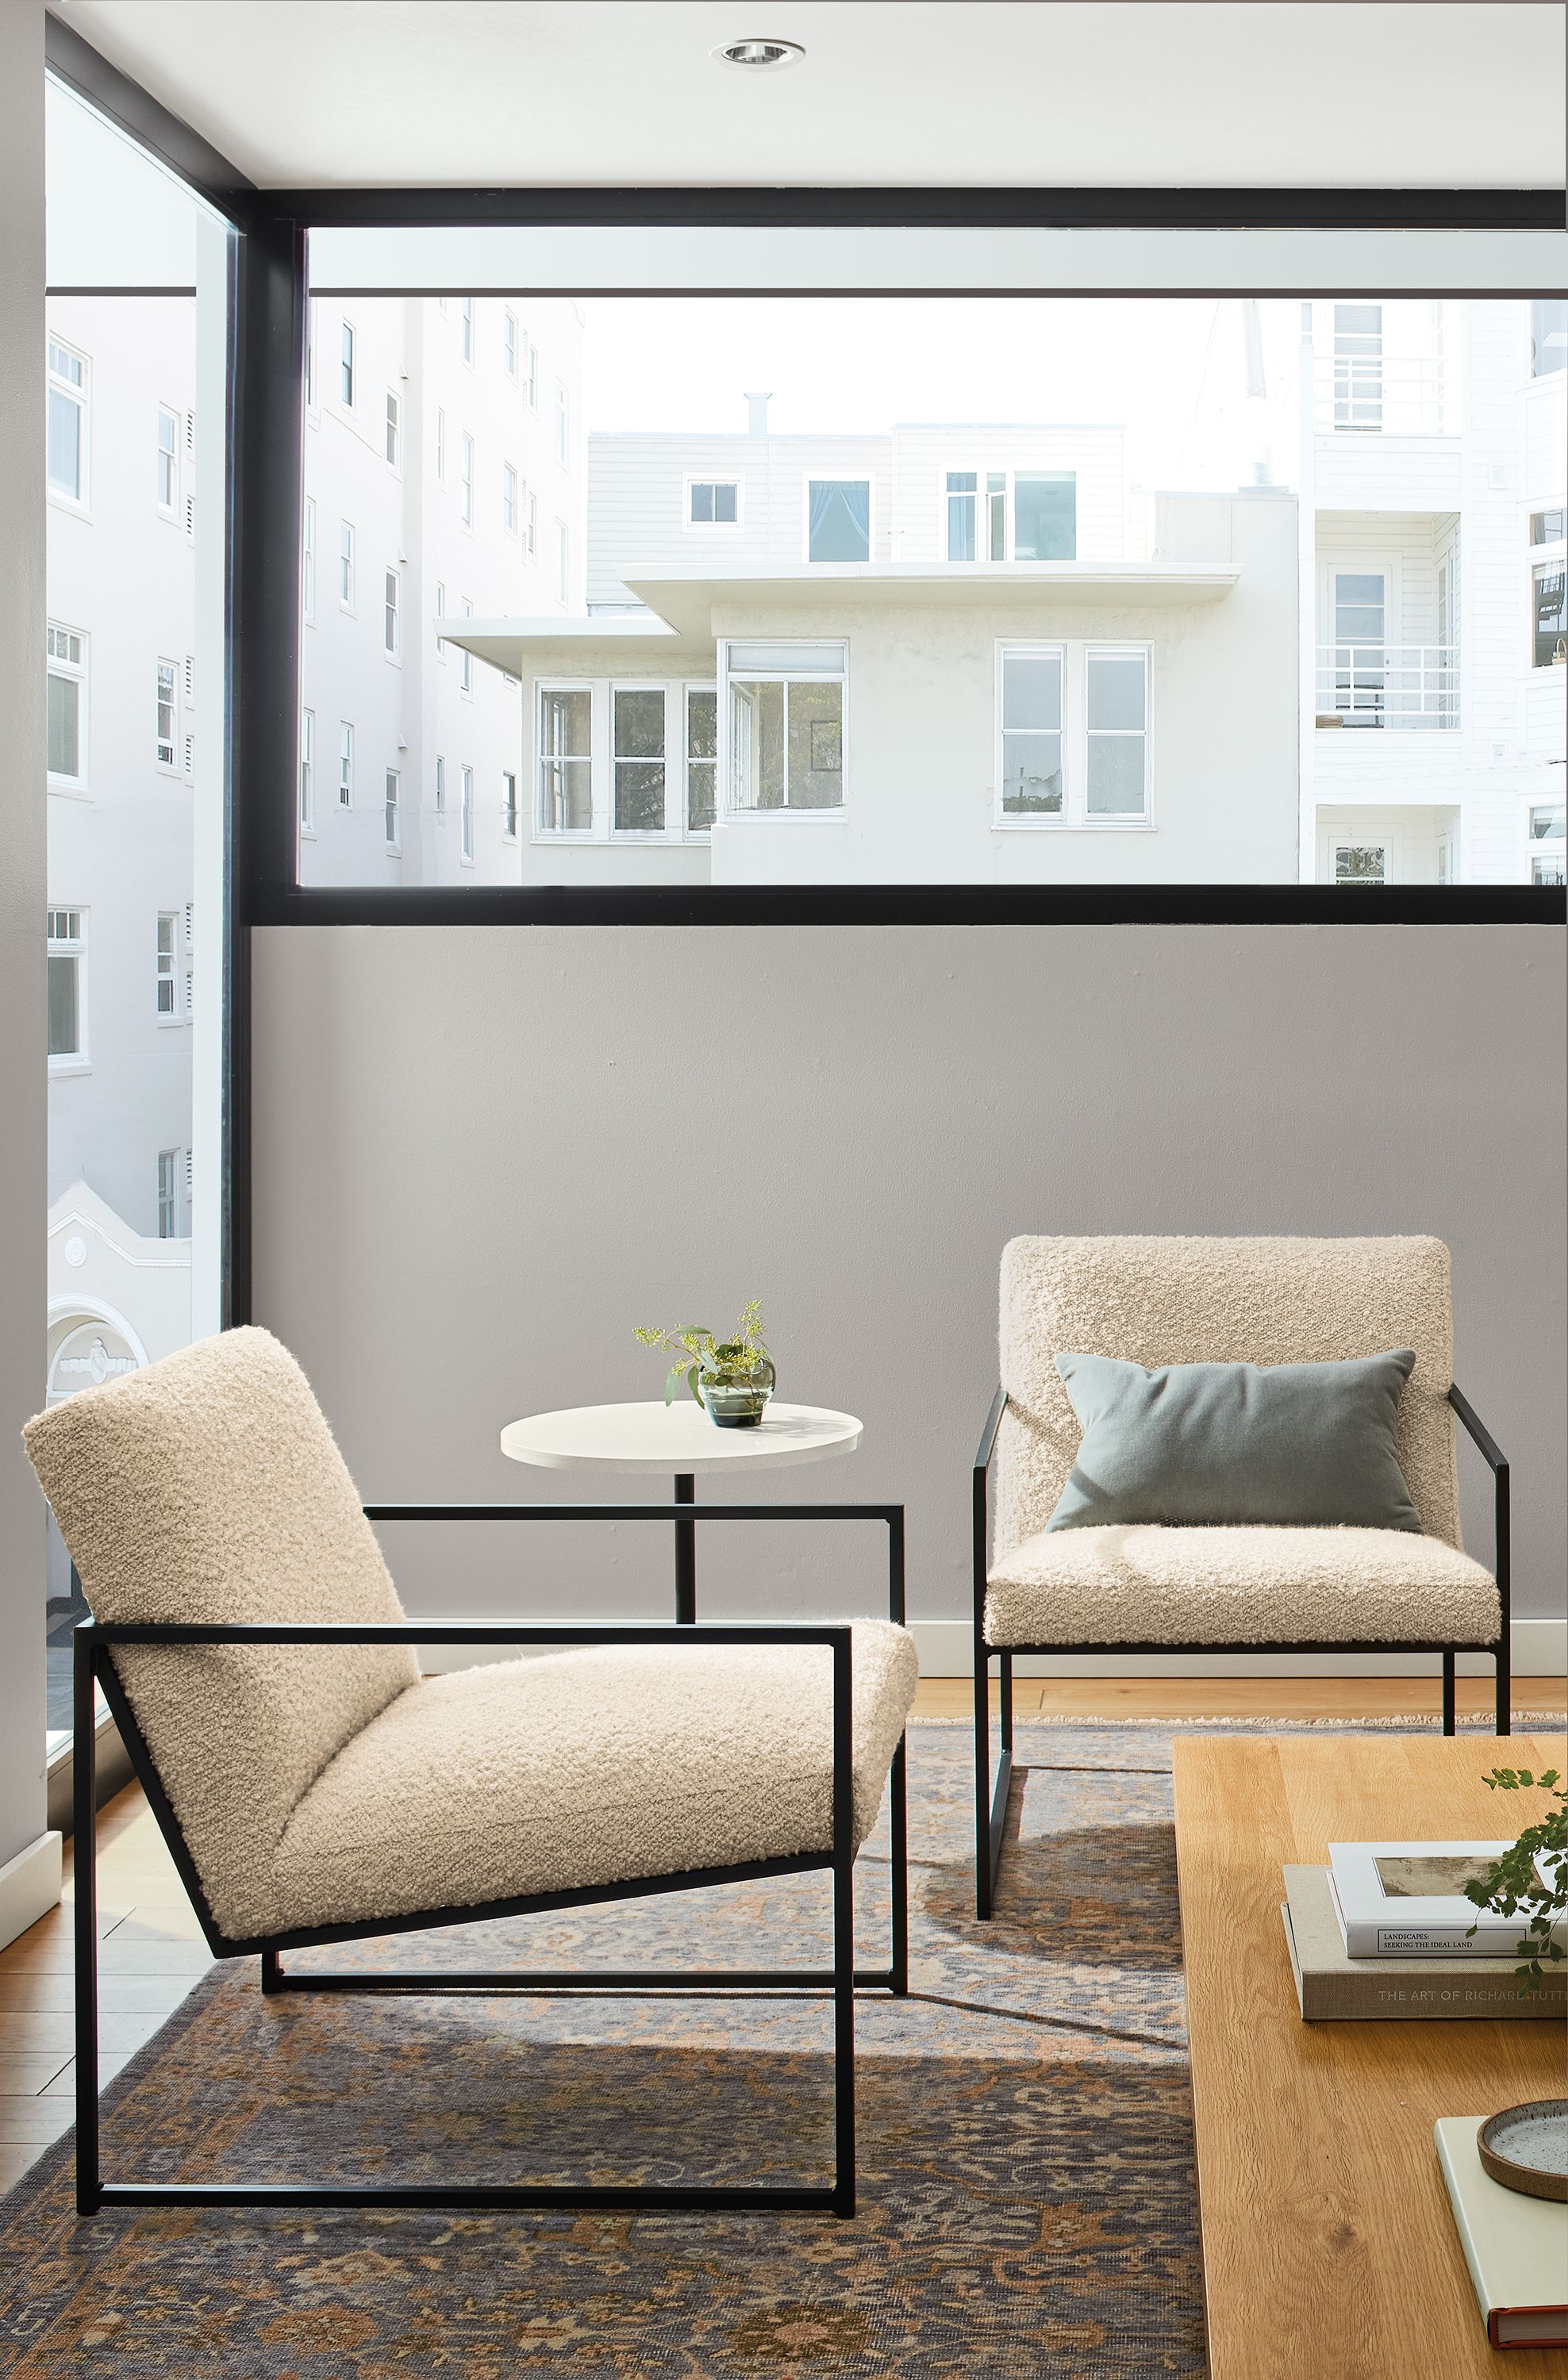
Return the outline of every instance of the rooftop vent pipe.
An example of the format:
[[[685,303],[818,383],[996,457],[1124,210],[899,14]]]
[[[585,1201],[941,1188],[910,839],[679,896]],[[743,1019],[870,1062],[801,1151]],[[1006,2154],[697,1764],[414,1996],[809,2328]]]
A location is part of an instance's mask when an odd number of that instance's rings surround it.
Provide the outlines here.
[[[746,395],[748,418],[748,434],[755,437],[766,437],[768,433],[768,407],[772,392],[747,391]]]

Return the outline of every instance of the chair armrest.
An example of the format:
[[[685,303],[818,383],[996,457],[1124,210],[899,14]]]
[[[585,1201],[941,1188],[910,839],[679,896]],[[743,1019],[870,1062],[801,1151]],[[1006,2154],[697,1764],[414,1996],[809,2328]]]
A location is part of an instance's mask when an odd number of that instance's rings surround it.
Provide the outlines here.
[[[978,1475],[987,1473],[993,1453],[1002,1418],[1009,1403],[1008,1391],[999,1386],[989,1411],[977,1451],[974,1467]]]
[[[1494,1482],[1494,1572],[1500,1595],[1504,1658],[1511,1631],[1511,1502],[1509,1462],[1455,1383],[1448,1391],[1448,1401],[1490,1468]]]
[[[490,1644],[814,1645],[849,1648],[852,1634],[848,1623],[525,1623],[474,1620],[470,1621],[406,1621],[395,1623],[319,1623],[80,1622],[72,1632],[74,1643],[103,1645],[291,1645]]]
[[[1448,1401],[1494,1474],[1507,1475],[1509,1467],[1508,1461],[1456,1384],[1453,1384],[1448,1392]]]

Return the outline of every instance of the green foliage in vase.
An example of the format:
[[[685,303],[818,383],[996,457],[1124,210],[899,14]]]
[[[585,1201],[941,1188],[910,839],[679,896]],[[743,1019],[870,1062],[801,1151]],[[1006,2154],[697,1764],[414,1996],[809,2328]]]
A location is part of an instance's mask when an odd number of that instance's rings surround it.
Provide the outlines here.
[[[674,1332],[656,1327],[636,1327],[635,1335],[641,1344],[676,1358],[665,1381],[665,1403],[669,1406],[685,1384],[699,1403],[699,1376],[723,1383],[748,1382],[756,1378],[772,1359],[763,1337],[760,1301],[753,1300],[744,1307],[729,1338],[718,1342],[707,1328],[694,1325]]]
[[[1526,1828],[1483,1879],[1465,1886],[1465,1894],[1478,1908],[1507,1916],[1522,1915],[1526,1937],[1516,1945],[1518,1955],[1526,1962],[1515,1970],[1521,1997],[1530,1997],[1542,1991],[1546,1963],[1562,1962],[1565,1953],[1551,1929],[1568,1904],[1568,1799],[1556,1768],[1535,1776],[1530,1770],[1503,1768],[1489,1772],[1485,1780],[1493,1791],[1545,1790],[1557,1803],[1538,1825]]]

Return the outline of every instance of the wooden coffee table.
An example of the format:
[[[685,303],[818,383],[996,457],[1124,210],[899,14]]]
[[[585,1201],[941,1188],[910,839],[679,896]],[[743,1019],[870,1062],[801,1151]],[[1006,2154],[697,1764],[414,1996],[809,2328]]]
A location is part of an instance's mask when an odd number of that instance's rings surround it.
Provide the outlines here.
[[[1454,2021],[1305,2023],[1300,2020],[1280,1915],[1284,1864],[1325,1862],[1330,1840],[1503,1838],[1545,1812],[1543,1795],[1501,1796],[1480,1781],[1492,1766],[1565,1767],[1562,1737],[1415,1737],[1392,1735],[1180,1738],[1174,1755],[1176,1829],[1211,2380],[1460,2380],[1481,2373],[1511,2380],[1564,2380],[1568,2356],[1558,2350],[1489,2348],[1433,2148],[1433,2120],[1562,2094],[1562,2039],[1555,2023]]]

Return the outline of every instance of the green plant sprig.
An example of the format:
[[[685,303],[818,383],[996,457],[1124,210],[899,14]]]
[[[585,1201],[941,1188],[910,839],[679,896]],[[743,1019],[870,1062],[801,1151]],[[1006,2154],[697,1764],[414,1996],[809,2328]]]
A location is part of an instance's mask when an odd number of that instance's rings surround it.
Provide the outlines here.
[[[1525,1937],[1515,1947],[1525,1964],[1515,1969],[1520,1998],[1536,1996],[1544,1988],[1546,1966],[1562,1961],[1565,1952],[1551,1930],[1568,1904],[1568,1797],[1556,1768],[1536,1775],[1527,1769],[1499,1768],[1484,1779],[1489,1789],[1509,1791],[1530,1789],[1549,1791],[1557,1803],[1538,1825],[1528,1827],[1482,1879],[1465,1885],[1465,1896],[1479,1909],[1525,1919]],[[1547,1854],[1548,1875],[1543,1877],[1537,1859]]]
[[[690,1326],[674,1332],[657,1327],[637,1326],[634,1333],[639,1343],[677,1358],[665,1380],[664,1401],[667,1407],[686,1386],[699,1403],[699,1375],[716,1377],[728,1373],[748,1374],[772,1358],[763,1336],[760,1300],[753,1300],[743,1308],[730,1339],[719,1342],[705,1326]]]

